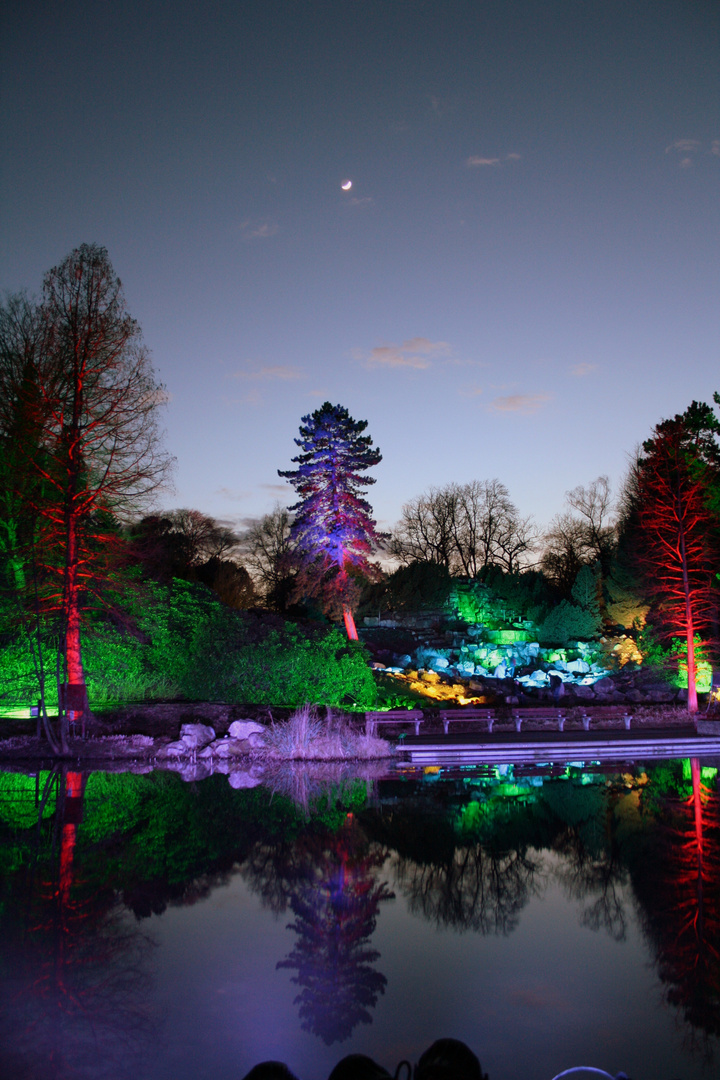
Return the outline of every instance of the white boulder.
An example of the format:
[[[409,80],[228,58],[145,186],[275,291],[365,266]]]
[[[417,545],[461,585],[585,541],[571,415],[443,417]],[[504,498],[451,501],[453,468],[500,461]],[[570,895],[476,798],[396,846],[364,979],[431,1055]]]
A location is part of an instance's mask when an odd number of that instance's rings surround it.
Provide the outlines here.
[[[216,734],[213,728],[208,725],[196,723],[190,723],[181,725],[180,734],[180,740],[185,744],[186,748],[200,749],[210,743],[216,738]]]
[[[229,725],[228,733],[232,739],[246,739],[252,734],[264,735],[265,729],[263,725],[251,720],[236,720]]]

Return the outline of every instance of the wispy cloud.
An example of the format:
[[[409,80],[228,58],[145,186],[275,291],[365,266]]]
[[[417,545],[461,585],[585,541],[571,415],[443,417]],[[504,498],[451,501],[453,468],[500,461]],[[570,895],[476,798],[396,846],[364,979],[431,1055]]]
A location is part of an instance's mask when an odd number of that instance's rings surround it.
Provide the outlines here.
[[[239,229],[244,240],[266,239],[275,235],[278,231],[279,227],[275,222],[269,221],[259,221],[250,219],[246,219],[240,223]]]
[[[350,198],[349,203],[352,206],[362,206],[371,205],[374,203],[374,199],[370,196],[360,197],[356,197],[354,196]]]
[[[291,381],[302,380],[306,376],[301,370],[284,365],[266,365],[254,370],[239,371],[232,373],[230,377],[235,379],[259,381]]]
[[[720,139],[713,139],[706,143],[696,139],[677,139],[665,148],[665,153],[678,157],[678,167],[682,169],[690,169],[704,156],[711,156],[720,157]]]
[[[583,377],[588,375],[597,370],[597,364],[587,362],[583,362],[573,366],[570,370],[571,374],[576,377]]]
[[[495,398],[488,406],[492,411],[508,413],[518,413],[522,415],[529,415],[536,412],[551,400],[552,395],[544,393],[536,394],[516,394]]]
[[[448,356],[451,347],[445,342],[433,342],[423,337],[416,337],[406,341],[401,345],[389,344],[374,347],[367,358],[367,365],[373,367],[379,366],[395,368],[411,368],[420,370],[429,368],[432,364],[433,358]]]
[[[287,484],[271,483],[262,483],[258,485],[262,490],[270,492],[274,494],[282,495],[284,496],[288,494],[289,488]]]
[[[230,501],[242,501],[250,496],[251,492],[234,489],[224,486],[215,490],[214,494],[218,495]]]
[[[472,168],[481,167],[496,167],[500,166],[505,162],[515,162],[521,160],[521,154],[514,152],[498,156],[471,155],[466,162],[467,166]]]
[[[469,398],[473,398],[481,396],[484,392],[483,387],[465,387],[461,388],[459,392],[461,396]]]
[[[675,152],[685,154],[696,151],[701,145],[699,140],[691,139],[680,139],[675,141],[666,147],[665,154],[675,151]]]

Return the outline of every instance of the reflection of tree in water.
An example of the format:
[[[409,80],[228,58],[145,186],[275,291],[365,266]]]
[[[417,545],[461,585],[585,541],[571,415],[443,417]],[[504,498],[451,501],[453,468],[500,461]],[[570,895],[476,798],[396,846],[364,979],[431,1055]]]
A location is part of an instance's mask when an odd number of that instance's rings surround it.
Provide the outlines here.
[[[139,1066],[153,1026],[145,1004],[149,980],[145,964],[152,944],[129,923],[113,890],[76,879],[76,837],[82,814],[85,776],[65,768],[54,773],[48,782],[57,784],[56,811],[48,831],[38,824],[36,862],[27,869],[24,889],[11,892],[14,910],[5,910],[3,921],[2,997],[5,1003],[0,1024],[0,1072],[17,1080],[44,1075],[62,1080],[116,1078],[141,1074]]]
[[[394,865],[398,883],[407,897],[410,911],[440,925],[484,934],[509,934],[516,928],[521,910],[536,892],[536,875],[542,866],[538,858],[519,851],[499,852],[488,850],[479,843],[465,843],[456,847],[445,861],[419,864],[400,857]]]
[[[370,846],[352,814],[348,814],[343,827],[337,832],[305,832],[293,844],[261,845],[253,852],[243,868],[243,875],[269,906],[279,913],[288,903],[296,919],[289,927],[298,937],[288,957],[276,966],[297,971],[292,981],[302,989],[296,998],[302,1028],[321,1037],[327,1045],[348,1038],[358,1023],[370,1023],[379,994],[384,993],[387,979],[373,967],[381,954],[369,947],[381,901],[393,898],[386,884],[376,882],[377,872],[386,859],[382,849]]]
[[[623,899],[623,888],[627,881],[627,871],[620,861],[619,849],[615,836],[616,823],[613,812],[615,795],[596,785],[580,786],[563,783],[545,785],[543,792],[543,802],[565,823],[553,842],[553,849],[563,857],[555,872],[569,899],[586,902],[580,917],[581,924],[594,931],[603,929],[616,941],[625,940],[627,920]]]
[[[641,903],[643,926],[655,949],[660,979],[665,984],[667,1001],[678,1008],[689,1025],[691,1046],[712,1056],[711,1038],[720,1034],[720,799],[701,784],[699,761],[691,761],[692,794],[685,798],[667,798],[663,824],[649,836],[642,855],[633,868],[633,882]]]

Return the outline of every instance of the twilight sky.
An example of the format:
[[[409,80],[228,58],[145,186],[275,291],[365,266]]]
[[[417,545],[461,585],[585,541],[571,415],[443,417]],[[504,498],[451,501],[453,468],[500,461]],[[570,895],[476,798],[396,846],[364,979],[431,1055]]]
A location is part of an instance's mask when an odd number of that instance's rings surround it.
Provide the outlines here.
[[[564,491],[605,472],[618,483],[634,446],[661,420],[720,389],[718,244],[720,217],[720,7],[715,0],[170,0],[25,0],[0,15],[0,290],[39,292],[43,273],[83,241],[105,244],[171,399],[166,412],[167,444],[177,458],[176,491],[162,505],[192,507],[237,523],[293,496],[275,470],[289,467],[300,418],[329,399],[365,420],[384,457],[369,495],[381,527],[393,525],[404,502],[434,484],[499,477],[521,510],[544,524],[563,506]]]

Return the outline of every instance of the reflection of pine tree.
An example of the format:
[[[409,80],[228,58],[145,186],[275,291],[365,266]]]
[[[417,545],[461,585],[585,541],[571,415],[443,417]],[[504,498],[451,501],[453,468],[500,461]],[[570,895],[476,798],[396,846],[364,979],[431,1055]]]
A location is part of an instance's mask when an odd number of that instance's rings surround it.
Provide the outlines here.
[[[381,954],[367,946],[374,929],[380,901],[393,897],[385,883],[376,884],[375,871],[384,858],[370,851],[352,816],[348,815],[345,827],[336,836],[327,836],[323,851],[316,856],[312,870],[296,883],[289,902],[296,920],[289,926],[299,937],[289,956],[276,966],[297,970],[293,982],[303,988],[296,999],[303,1029],[320,1036],[327,1045],[347,1038],[358,1023],[371,1023],[371,1009],[386,986],[386,977],[372,967]]]
[[[701,784],[699,762],[694,758],[691,763],[692,795],[685,800],[673,800],[659,849],[654,852],[652,867],[643,867],[636,889],[642,888],[645,928],[655,947],[660,978],[666,985],[667,1000],[681,1011],[693,1034],[704,1034],[706,1052],[710,1046],[706,1037],[720,1035],[720,840],[719,799]]]

